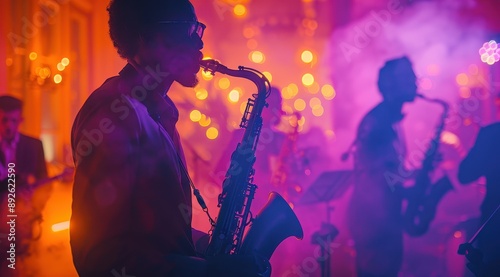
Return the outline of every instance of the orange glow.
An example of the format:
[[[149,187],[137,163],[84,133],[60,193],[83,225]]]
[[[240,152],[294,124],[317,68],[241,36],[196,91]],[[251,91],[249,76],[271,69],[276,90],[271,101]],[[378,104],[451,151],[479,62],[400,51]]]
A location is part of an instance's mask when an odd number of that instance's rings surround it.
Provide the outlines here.
[[[332,85],[326,84],[327,85],[323,85],[321,89],[322,94],[326,100],[330,100],[334,98],[336,95],[336,93]]]
[[[29,59],[32,61],[36,60],[38,55],[37,54],[36,52],[31,52],[29,55]]]
[[[213,140],[217,138],[218,136],[218,131],[215,127],[211,127],[207,129],[206,134],[207,138]]]
[[[251,39],[247,41],[247,47],[250,49],[256,49],[258,45],[257,41],[255,39]]]
[[[62,82],[62,76],[59,74],[55,74],[57,75],[54,75],[53,79],[56,84],[58,84]]]
[[[250,52],[249,58],[252,62],[257,63],[263,63],[265,61],[265,57],[263,53],[259,51],[254,51]]]
[[[230,85],[230,80],[228,78],[224,77],[223,76],[220,80],[219,78],[218,85],[220,89],[227,89]]]
[[[308,50],[304,50],[301,54],[301,59],[304,63],[308,63],[312,62],[313,58],[313,56],[312,52]]]
[[[233,11],[235,15],[240,17],[245,15],[246,13],[246,7],[244,5],[238,4],[234,6]]]
[[[70,223],[69,221],[66,221],[58,223],[52,225],[51,228],[53,232],[57,232],[69,229],[70,225]]]
[[[202,88],[196,90],[196,98],[200,100],[203,100],[207,98],[208,97],[208,93],[206,89]]]
[[[294,102],[294,108],[298,111],[303,111],[305,109],[306,105],[305,101],[302,99],[296,99]]]
[[[198,110],[194,110],[190,112],[190,116],[189,116],[191,120],[191,121],[196,122],[200,121],[202,116],[201,112]]]
[[[308,73],[307,73],[302,76],[302,82],[305,86],[309,86],[313,84],[314,82],[314,77],[312,74]]]
[[[468,77],[465,73],[461,73],[456,76],[456,80],[457,84],[463,86],[467,85],[469,80],[468,81]]]
[[[238,90],[234,89],[228,94],[228,100],[231,102],[235,103],[239,101],[240,96],[240,92]]]
[[[317,82],[313,82],[313,84],[307,87],[307,89],[309,92],[309,93],[313,94],[317,94],[320,90],[319,84]]]
[[[207,116],[203,114],[202,114],[200,119],[198,123],[200,124],[200,126],[206,127],[210,125],[211,121],[211,119]]]
[[[7,66],[11,66],[13,63],[13,59],[11,58],[7,58],[6,60],[6,64]]]
[[[245,38],[249,39],[253,37],[254,35],[255,37],[255,32],[253,28],[249,27],[247,27],[243,30],[243,34]]]

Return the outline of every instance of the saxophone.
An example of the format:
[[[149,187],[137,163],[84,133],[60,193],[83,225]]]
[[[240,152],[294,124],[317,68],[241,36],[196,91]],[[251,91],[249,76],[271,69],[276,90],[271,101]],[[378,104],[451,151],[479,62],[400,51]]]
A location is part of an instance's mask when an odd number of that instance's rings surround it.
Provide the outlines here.
[[[437,128],[436,132],[430,143],[430,145],[425,154],[421,170],[417,173],[414,186],[409,189],[407,206],[403,218],[404,227],[406,232],[411,236],[420,236],[426,233],[431,223],[435,216],[437,207],[440,201],[445,194],[453,188],[448,177],[444,176],[434,184],[431,184],[431,175],[434,170],[434,163],[438,150],[440,139],[448,113],[449,105],[441,99],[429,99],[422,95],[418,94],[417,96],[429,102],[436,103],[443,107],[443,112],[440,119],[440,123]]]
[[[258,185],[253,184],[255,154],[262,125],[262,111],[267,105],[265,100],[270,95],[270,84],[266,77],[257,70],[241,66],[236,70],[230,69],[214,60],[202,60],[200,64],[203,70],[214,75],[216,71],[230,76],[248,79],[256,85],[258,92],[248,99],[247,105],[241,121],[240,127],[245,129],[243,138],[231,156],[230,167],[226,173],[221,194],[218,199],[219,213],[212,225],[209,242],[205,255],[209,256],[224,255],[248,255],[253,254],[266,260],[270,259],[277,246],[287,237],[294,236],[299,239],[303,239],[303,230],[295,214],[285,200],[277,193],[271,192],[267,203],[254,218],[250,212],[250,207]],[[245,235],[245,228],[250,227]]]

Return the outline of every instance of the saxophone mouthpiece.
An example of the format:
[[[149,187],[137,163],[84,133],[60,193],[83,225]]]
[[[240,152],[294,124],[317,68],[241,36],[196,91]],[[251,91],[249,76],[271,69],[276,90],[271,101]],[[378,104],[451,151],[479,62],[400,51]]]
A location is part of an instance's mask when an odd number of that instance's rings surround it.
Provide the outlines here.
[[[215,75],[215,72],[220,72],[224,74],[227,72],[228,68],[216,60],[210,59],[205,59],[200,61],[200,67],[202,68],[204,72],[209,72],[212,74],[210,75]]]

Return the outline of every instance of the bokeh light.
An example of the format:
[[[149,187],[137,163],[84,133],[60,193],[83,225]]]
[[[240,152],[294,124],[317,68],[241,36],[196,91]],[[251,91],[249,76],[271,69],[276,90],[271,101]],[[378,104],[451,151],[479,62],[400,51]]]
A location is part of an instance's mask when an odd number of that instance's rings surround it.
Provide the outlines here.
[[[201,112],[198,110],[194,110],[192,111],[191,111],[189,116],[191,121],[196,122],[200,121],[202,116]]]
[[[330,100],[334,98],[336,95],[336,93],[332,85],[328,84],[322,86],[321,91],[322,94],[326,100]]]
[[[61,83],[62,81],[62,76],[59,74],[55,74],[53,78],[54,82],[57,84]]]
[[[302,82],[305,86],[309,86],[313,84],[314,82],[314,77],[312,74],[308,73],[307,73],[302,76]]]
[[[31,52],[29,55],[29,59],[33,61],[37,59],[38,56],[36,52]]]
[[[62,63],[58,63],[57,66],[56,66],[59,71],[63,71],[65,68],[65,67]]]
[[[469,80],[469,79],[466,73],[461,73],[456,76],[456,81],[458,85],[463,86],[467,85]]]
[[[320,91],[320,87],[318,83],[317,82],[313,82],[313,84],[311,84],[311,85],[307,87],[308,92],[312,94],[316,94]]]
[[[270,81],[268,82],[272,82],[272,74],[270,72],[266,71],[264,73],[263,71],[263,75]]]
[[[309,63],[313,61],[313,56],[312,52],[308,50],[304,50],[301,54],[301,60],[305,63]]]
[[[200,120],[198,121],[200,125],[201,126],[206,127],[210,125],[211,121],[211,119],[207,116],[203,114],[202,113]]]
[[[295,110],[299,111],[303,111],[304,110],[306,106],[306,102],[302,99],[299,98],[294,101],[294,106]]]
[[[247,11],[245,6],[241,4],[238,4],[234,6],[233,11],[235,15],[240,17],[245,15]]]
[[[471,91],[469,87],[463,86],[461,87],[460,87],[459,91],[460,97],[465,98],[469,98],[471,95]]]
[[[256,49],[258,45],[258,42],[254,39],[249,39],[247,42],[247,47],[250,49]]]
[[[255,36],[255,32],[254,28],[250,27],[245,27],[247,28],[244,28],[243,32],[243,36],[248,39],[249,39]]]
[[[481,58],[481,61],[490,65],[492,65],[500,60],[500,48],[495,40],[491,40],[488,42],[484,43],[482,47],[479,49],[479,53]]]
[[[259,63],[259,64],[264,62],[265,61],[265,57],[263,53],[260,51],[252,51],[251,53],[250,51],[249,58],[250,60],[255,63]]]
[[[228,100],[233,103],[235,103],[239,101],[240,97],[240,92],[238,90],[234,89],[230,91],[228,95]]]
[[[230,84],[230,80],[228,78],[224,77],[220,78],[222,79],[219,79],[218,83],[218,87],[221,89],[225,89],[229,88]]]
[[[312,109],[312,114],[317,117],[318,117],[322,116],[324,112],[324,108],[321,106],[314,106],[316,107]]]
[[[309,106],[313,109],[314,109],[318,106],[322,106],[320,105],[322,104],[320,99],[316,97],[314,97],[309,100]]]
[[[198,88],[200,89],[196,89],[196,98],[200,100],[203,100],[207,98],[208,96],[208,92],[207,90],[203,88]]]
[[[218,129],[214,127],[209,127],[206,131],[206,137],[209,139],[213,140],[217,138],[218,136]]]
[[[212,79],[215,76],[213,75],[212,74],[212,73],[208,71],[202,70],[202,77],[203,79],[208,81]]]
[[[68,58],[63,58],[61,61],[62,65],[67,66],[69,65],[70,61]]]

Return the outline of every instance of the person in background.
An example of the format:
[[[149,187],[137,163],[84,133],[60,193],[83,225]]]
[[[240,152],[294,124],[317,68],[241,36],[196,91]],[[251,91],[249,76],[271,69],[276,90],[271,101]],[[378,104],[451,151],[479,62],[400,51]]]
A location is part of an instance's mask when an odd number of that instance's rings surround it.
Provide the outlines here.
[[[406,155],[406,147],[401,125],[403,118],[402,109],[404,104],[413,102],[417,94],[416,76],[412,68],[411,62],[406,56],[387,61],[379,71],[378,82],[379,90],[384,100],[366,114],[359,125],[354,145],[354,166],[355,186],[348,209],[348,227],[355,244],[357,277],[397,277],[402,265],[403,249],[402,195],[394,188],[402,186],[398,181],[388,180],[386,172],[397,172]]]
[[[22,259],[32,254],[32,247],[37,235],[32,232],[34,224],[42,221],[42,212],[53,188],[49,185],[41,187],[36,184],[47,177],[47,169],[42,142],[38,139],[20,133],[19,129],[23,119],[23,104],[21,100],[11,96],[0,96],[0,178],[1,182],[0,195],[2,221],[7,221],[7,214],[14,214],[18,215],[16,226],[16,254],[18,258]],[[8,262],[4,256],[9,249],[10,241],[6,238],[0,238],[0,248],[1,266],[0,273],[5,273]],[[14,197],[16,206],[13,213],[8,210],[8,195],[15,188]],[[8,224],[1,224],[0,233],[9,234]],[[14,170],[15,178],[8,178],[9,168]],[[7,269],[11,275],[14,270]]]

